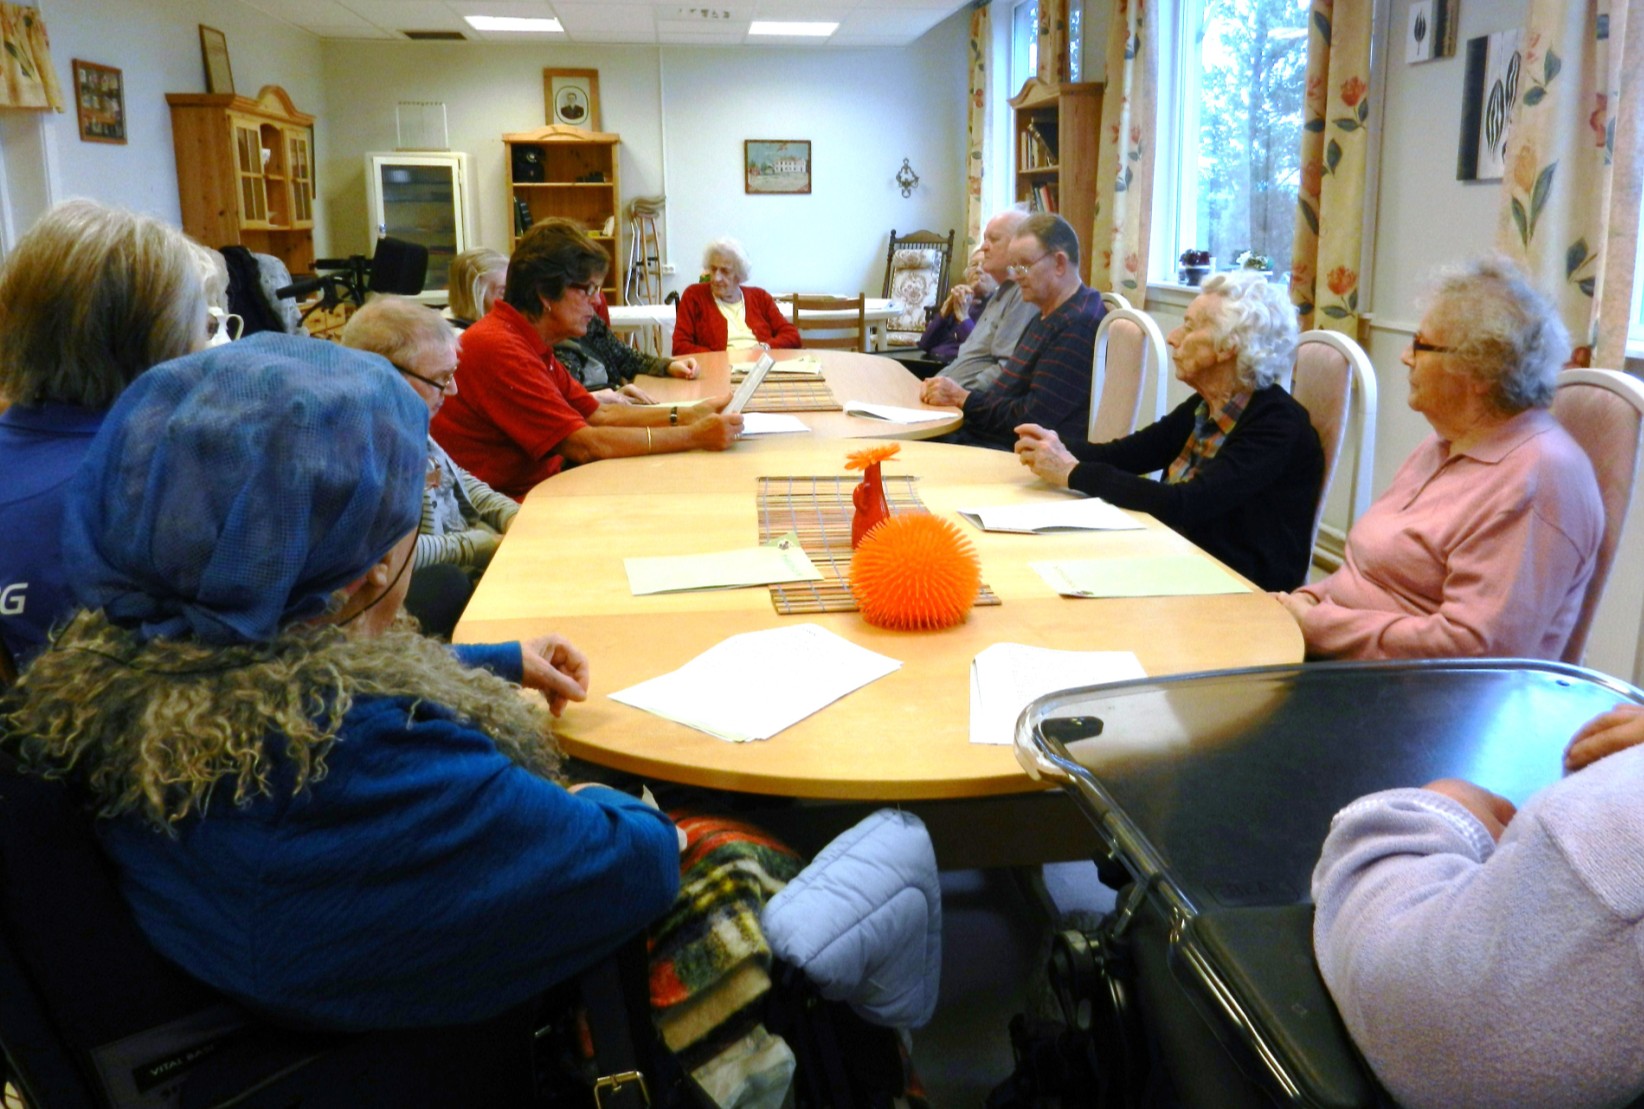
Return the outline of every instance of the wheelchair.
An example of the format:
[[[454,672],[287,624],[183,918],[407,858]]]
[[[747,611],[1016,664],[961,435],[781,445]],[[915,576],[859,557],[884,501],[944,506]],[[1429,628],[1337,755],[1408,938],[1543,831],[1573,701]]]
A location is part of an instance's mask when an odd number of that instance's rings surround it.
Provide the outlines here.
[[[1564,745],[1581,724],[1621,703],[1644,704],[1644,693],[1603,675],[1561,664],[1520,659],[1279,665],[1116,684],[1054,693],[1031,703],[1018,722],[1015,753],[1028,773],[1060,784],[1092,826],[1102,883],[1119,890],[1116,908],[1090,931],[1064,931],[1054,939],[1049,976],[1065,1021],[1087,1043],[1100,1106],[1200,1106],[1227,1109],[1272,1105],[1362,1109],[1393,1104],[1348,1039],[1312,958],[1310,876],[1334,813],[1365,793],[1463,776],[1519,804],[1561,775]]]

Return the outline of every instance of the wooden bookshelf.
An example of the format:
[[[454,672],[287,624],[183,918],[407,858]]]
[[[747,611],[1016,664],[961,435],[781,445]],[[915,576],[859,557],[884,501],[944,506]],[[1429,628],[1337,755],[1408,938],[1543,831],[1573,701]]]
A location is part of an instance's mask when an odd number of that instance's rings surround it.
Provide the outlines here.
[[[619,179],[619,134],[587,131],[556,123],[530,132],[503,134],[509,186],[508,206],[512,246],[521,237],[515,211],[522,205],[534,224],[552,216],[576,220],[609,255],[610,261],[603,288],[607,303],[618,304],[623,283],[621,268],[621,193]],[[527,179],[519,172],[524,168],[516,154],[522,150],[535,152],[541,180]],[[601,231],[609,219],[613,232],[607,236]],[[578,180],[594,174],[602,176],[602,181]]]
[[[1082,277],[1089,282],[1091,239],[1095,213],[1097,174],[1097,145],[1104,85],[1095,82],[1052,85],[1030,78],[1012,100],[1015,176],[1014,198],[1038,211],[1049,210],[1063,216],[1076,231],[1080,244],[1080,268]]]
[[[182,223],[186,233],[210,248],[239,245],[280,258],[294,275],[313,272],[313,209],[314,193],[312,127],[315,117],[298,111],[282,87],[263,86],[256,99],[226,94],[166,94],[171,114]]]

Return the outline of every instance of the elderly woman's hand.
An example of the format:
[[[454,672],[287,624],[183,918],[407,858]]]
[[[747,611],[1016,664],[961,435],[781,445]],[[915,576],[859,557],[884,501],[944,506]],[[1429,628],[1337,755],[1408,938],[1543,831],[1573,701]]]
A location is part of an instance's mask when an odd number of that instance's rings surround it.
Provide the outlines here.
[[[520,642],[523,672],[522,683],[526,688],[538,690],[546,697],[552,716],[559,717],[569,701],[585,701],[588,692],[590,671],[588,660],[584,654],[562,637],[550,634]]]
[[[974,294],[973,289],[967,284],[958,284],[951,288],[939,314],[948,316],[956,320],[961,320],[969,313]]]
[[[921,400],[924,404],[934,406],[962,407],[970,392],[953,380],[937,376],[926,380],[921,389]]]
[[[1494,841],[1499,841],[1507,826],[1516,814],[1516,808],[1510,800],[1463,779],[1442,779],[1428,783],[1423,789],[1444,795],[1459,803],[1481,822]]]
[[[1019,437],[1014,449],[1020,462],[1031,469],[1039,478],[1056,487],[1067,488],[1070,472],[1077,466],[1078,461],[1063,445],[1057,433],[1035,424],[1022,424],[1013,429]]]
[[[1572,739],[1565,752],[1564,763],[1566,772],[1575,772],[1609,755],[1644,742],[1644,706],[1628,704],[1620,706],[1598,716],[1581,727]]]
[[[626,405],[634,403],[631,399],[615,389],[607,388],[593,391],[589,394],[601,404],[620,405]]]
[[[627,399],[627,403],[650,405],[656,403],[648,393],[635,384],[631,383],[621,386],[620,394]]]
[[[667,366],[667,373],[672,377],[686,379],[695,379],[698,375],[698,363],[694,357],[672,359]]]
[[[1311,594],[1296,592],[1275,592],[1270,595],[1277,599],[1300,625],[1303,621],[1306,613],[1320,602]]]

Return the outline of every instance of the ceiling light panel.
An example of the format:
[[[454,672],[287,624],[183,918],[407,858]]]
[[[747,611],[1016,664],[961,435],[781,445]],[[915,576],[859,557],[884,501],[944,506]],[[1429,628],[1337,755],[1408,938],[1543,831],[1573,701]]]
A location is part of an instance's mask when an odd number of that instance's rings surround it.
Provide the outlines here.
[[[558,18],[505,16],[467,15],[464,20],[478,31],[494,33],[527,33],[560,34],[565,32]]]
[[[817,38],[831,36],[838,28],[839,24],[835,22],[809,22],[787,21],[756,20],[751,22],[748,31],[750,35],[787,37],[810,37]]]

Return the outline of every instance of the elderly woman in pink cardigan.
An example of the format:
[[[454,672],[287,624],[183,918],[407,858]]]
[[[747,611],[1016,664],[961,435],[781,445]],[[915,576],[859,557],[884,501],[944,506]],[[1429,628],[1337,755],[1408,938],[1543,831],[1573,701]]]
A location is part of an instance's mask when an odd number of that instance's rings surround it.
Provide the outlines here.
[[[1570,339],[1551,301],[1505,260],[1486,258],[1443,276],[1402,361],[1409,367],[1410,404],[1435,430],[1402,465],[1391,485],[1349,532],[1344,567],[1318,583],[1278,596],[1300,624],[1310,658],[1514,657],[1559,658],[1577,619],[1604,528],[1604,511],[1587,456],[1549,413],[1557,373],[1570,354]]]

